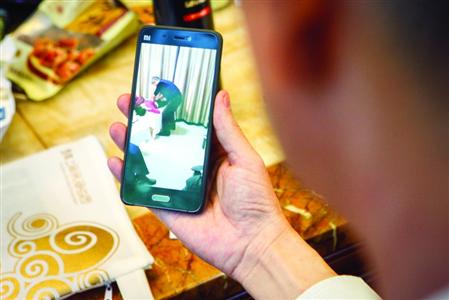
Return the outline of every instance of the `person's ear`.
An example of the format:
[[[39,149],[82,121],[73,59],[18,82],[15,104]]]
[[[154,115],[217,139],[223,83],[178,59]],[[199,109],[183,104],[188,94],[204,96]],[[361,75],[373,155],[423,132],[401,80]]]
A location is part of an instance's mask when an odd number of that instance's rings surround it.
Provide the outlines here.
[[[286,54],[284,57],[294,57],[294,66],[297,71],[296,75],[303,84],[312,86],[316,85],[320,86],[331,77],[335,67],[336,61],[336,50],[337,52],[336,40],[338,21],[337,17],[340,8],[338,1],[334,0],[330,1],[320,0],[309,0],[305,1],[300,1],[297,10],[297,18],[292,19],[292,23],[289,27],[291,31],[280,51]],[[291,65],[291,61],[286,60],[284,63]]]
[[[336,64],[337,38],[338,23],[344,5],[338,0],[303,0],[299,1],[274,1],[267,5],[265,1],[257,5],[265,7],[255,7],[255,2],[246,2],[245,9],[248,17],[254,19],[249,21],[253,37],[256,41],[256,47],[266,47],[260,50],[254,52],[263,52],[263,58],[269,65],[269,69],[272,74],[266,74],[279,84],[296,81],[303,87],[313,87],[320,86],[331,77]],[[266,28],[265,32],[256,33],[257,29],[254,25]],[[254,37],[257,33],[259,36]]]

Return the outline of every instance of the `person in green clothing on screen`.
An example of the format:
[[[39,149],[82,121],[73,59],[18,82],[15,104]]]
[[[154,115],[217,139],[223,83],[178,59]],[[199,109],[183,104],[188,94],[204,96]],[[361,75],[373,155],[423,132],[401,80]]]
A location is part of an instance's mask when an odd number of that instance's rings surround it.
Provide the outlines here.
[[[161,131],[157,134],[160,136],[170,136],[172,130],[176,130],[176,124],[175,113],[178,107],[182,104],[183,100],[183,96],[181,92],[177,86],[173,82],[166,80],[164,80],[156,76],[152,77],[152,83],[155,87],[154,96],[154,100],[156,103],[158,108],[162,109],[162,126]]]
[[[130,143],[129,148],[128,159],[129,163],[126,170],[127,176],[124,177],[131,182],[127,182],[127,186],[132,187],[127,192],[129,197],[145,197],[150,192],[157,181],[154,179],[149,177],[149,171],[146,165],[144,158],[140,149],[136,144]]]
[[[201,190],[202,174],[203,166],[199,165],[200,166],[196,166],[192,167],[193,175],[186,180],[186,185],[183,190],[186,191],[196,192],[200,192]]]

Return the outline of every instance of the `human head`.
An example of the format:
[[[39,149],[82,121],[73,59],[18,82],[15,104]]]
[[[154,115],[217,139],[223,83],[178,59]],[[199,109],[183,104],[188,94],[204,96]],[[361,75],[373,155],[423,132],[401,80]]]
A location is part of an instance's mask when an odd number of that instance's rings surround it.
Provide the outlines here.
[[[160,81],[160,77],[157,76],[153,76],[152,79],[152,85],[157,85]]]
[[[286,154],[288,163],[305,184],[323,194],[331,204],[363,230],[363,234],[373,240],[369,246],[377,251],[377,261],[397,250],[394,243],[385,243],[387,234],[396,235],[402,240],[414,233],[401,227],[391,227],[393,221],[417,220],[426,225],[414,229],[415,236],[426,236],[426,227],[443,240],[447,240],[447,72],[448,55],[446,14],[448,10],[446,1],[332,1],[318,0],[286,1],[247,1],[243,3],[258,68],[260,72],[266,99],[273,123]],[[421,297],[424,290],[442,283],[423,282],[413,297]],[[401,268],[397,266],[384,280],[397,276]],[[401,298],[391,290],[387,296]],[[440,274],[448,271],[432,269]],[[406,293],[399,285],[396,290]],[[447,251],[447,246],[438,252]],[[422,211],[428,212],[424,217]]]

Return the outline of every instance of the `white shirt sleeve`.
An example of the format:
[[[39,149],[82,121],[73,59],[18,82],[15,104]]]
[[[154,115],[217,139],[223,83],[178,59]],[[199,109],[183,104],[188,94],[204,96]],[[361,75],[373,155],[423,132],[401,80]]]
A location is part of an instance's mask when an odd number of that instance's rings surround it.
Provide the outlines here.
[[[378,294],[359,277],[344,275],[340,275],[323,280],[315,284],[302,293],[296,300],[311,299],[360,299],[377,300],[381,299]]]

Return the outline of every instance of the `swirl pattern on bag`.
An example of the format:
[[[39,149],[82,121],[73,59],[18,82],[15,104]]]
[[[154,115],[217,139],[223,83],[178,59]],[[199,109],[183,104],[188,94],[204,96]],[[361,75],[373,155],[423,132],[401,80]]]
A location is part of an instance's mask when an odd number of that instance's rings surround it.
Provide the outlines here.
[[[44,298],[51,299],[64,297],[79,291],[101,285],[110,280],[108,273],[99,267],[109,259],[118,247],[119,241],[117,233],[106,226],[90,222],[79,222],[60,225],[56,217],[49,214],[37,214],[23,218],[21,213],[17,213],[8,221],[7,229],[12,238],[8,246],[8,253],[11,259],[15,259],[13,270],[4,270],[2,265],[2,272],[0,278],[0,299]]]

